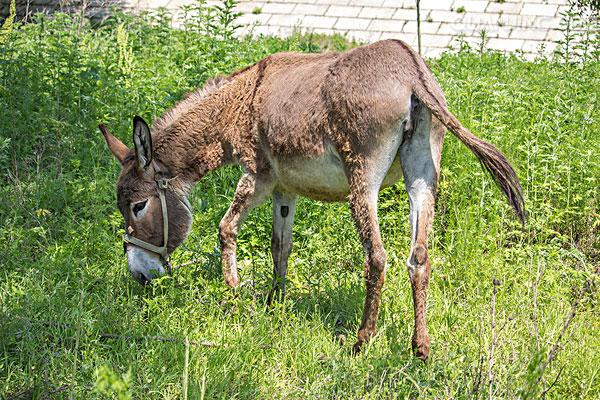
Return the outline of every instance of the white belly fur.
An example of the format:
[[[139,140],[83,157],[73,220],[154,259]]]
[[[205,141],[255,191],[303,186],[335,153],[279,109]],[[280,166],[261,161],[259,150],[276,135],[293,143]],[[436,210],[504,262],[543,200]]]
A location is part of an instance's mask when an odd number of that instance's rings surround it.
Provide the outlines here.
[[[349,185],[340,155],[331,143],[327,143],[324,154],[310,158],[298,158],[278,160],[274,157],[271,161],[278,188],[282,191],[296,194],[317,200],[330,201],[344,201],[349,193]],[[368,160],[367,171],[367,179],[375,194],[382,188],[392,185],[401,179],[402,173],[398,149],[401,142],[404,124],[399,124],[399,126],[380,137]]]

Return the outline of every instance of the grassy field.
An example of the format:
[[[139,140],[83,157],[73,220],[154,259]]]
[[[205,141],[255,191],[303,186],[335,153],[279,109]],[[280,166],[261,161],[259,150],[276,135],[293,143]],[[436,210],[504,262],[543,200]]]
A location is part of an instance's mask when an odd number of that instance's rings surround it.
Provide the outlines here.
[[[529,219],[522,229],[498,190],[467,149],[449,134],[444,148],[442,174],[430,252],[433,271],[427,310],[433,350],[427,364],[413,357],[409,348],[413,321],[411,291],[405,264],[409,249],[408,200],[402,183],[380,193],[380,219],[389,262],[377,337],[359,357],[349,354],[360,320],[364,295],[362,253],[347,205],[299,201],[286,300],[271,307],[264,305],[273,267],[270,257],[270,203],[252,212],[239,238],[238,257],[243,285],[235,292],[224,285],[218,259],[217,226],[230,201],[240,170],[232,167],[216,171],[202,181],[193,192],[194,228],[184,247],[174,254],[174,263],[197,261],[145,290],[130,278],[121,248],[122,219],[115,205],[115,182],[119,169],[96,127],[101,120],[129,145],[131,118],[136,113],[151,121],[187,92],[214,75],[246,66],[273,52],[341,50],[349,45],[339,38],[235,39],[227,13],[190,18],[185,30],[171,31],[162,15],[139,18],[118,15],[95,29],[65,15],[18,27],[0,37],[0,387],[4,399],[55,398],[234,399],[495,398],[600,399],[600,309],[596,292],[600,262],[600,62],[564,63],[543,59],[532,63],[494,53],[464,49],[429,61],[453,111],[470,130],[498,145],[511,160],[523,184]]]

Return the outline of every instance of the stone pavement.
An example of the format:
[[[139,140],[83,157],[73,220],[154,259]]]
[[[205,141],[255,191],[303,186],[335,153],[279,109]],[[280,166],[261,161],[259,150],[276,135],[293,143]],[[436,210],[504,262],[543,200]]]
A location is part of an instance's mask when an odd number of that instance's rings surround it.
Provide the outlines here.
[[[480,32],[485,31],[488,48],[511,52],[521,51],[531,59],[541,50],[547,55],[556,48],[556,41],[563,37],[559,29],[560,12],[567,8],[567,0],[421,0],[421,31],[423,54],[433,58],[451,46],[457,47],[459,38],[475,46],[479,46],[482,40]],[[388,38],[399,38],[417,48],[416,0],[241,0],[238,7],[239,11],[244,13],[239,22],[244,25],[244,33],[286,36],[295,31],[322,33],[341,33],[351,39],[367,42]],[[165,7],[174,11],[183,5],[190,4],[193,0],[125,0],[133,8],[150,8]]]

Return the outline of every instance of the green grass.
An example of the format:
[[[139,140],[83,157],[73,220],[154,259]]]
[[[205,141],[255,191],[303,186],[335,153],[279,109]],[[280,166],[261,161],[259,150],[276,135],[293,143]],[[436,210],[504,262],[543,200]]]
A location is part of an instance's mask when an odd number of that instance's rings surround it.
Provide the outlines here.
[[[136,113],[152,120],[187,92],[218,73],[227,73],[277,51],[343,49],[348,45],[341,38],[235,39],[225,17],[222,28],[204,29],[207,16],[190,19],[186,30],[169,30],[162,15],[137,18],[118,15],[95,29],[62,15],[13,29],[0,49],[0,395],[42,398],[54,390],[53,398],[182,398],[187,375],[189,398],[290,399],[321,398],[537,398],[559,376],[545,398],[600,398],[600,315],[597,296],[585,295],[553,361],[544,372],[542,384],[536,385],[541,365],[556,340],[579,290],[599,269],[600,66],[596,61],[581,65],[542,60],[532,63],[494,53],[479,54],[466,49],[430,62],[453,111],[469,129],[502,148],[522,179],[530,219],[522,230],[501,195],[467,149],[449,134],[445,146],[435,225],[431,237],[432,278],[427,311],[433,351],[426,365],[411,355],[412,300],[405,262],[409,249],[407,196],[401,183],[380,194],[380,219],[389,262],[377,337],[359,357],[349,354],[360,320],[364,295],[362,254],[347,205],[300,200],[294,230],[295,245],[290,261],[288,295],[284,303],[267,308],[265,300],[271,277],[269,203],[252,212],[240,236],[238,257],[243,285],[235,292],[224,285],[216,252],[218,222],[226,209],[241,171],[230,167],[210,174],[196,188],[191,199],[195,209],[194,228],[184,247],[175,253],[174,262],[197,261],[145,290],[130,278],[121,249],[122,219],[115,206],[115,182],[119,170],[96,127],[101,120],[129,145],[131,117]],[[500,281],[495,307],[497,340],[490,368],[491,306],[494,277]],[[215,346],[190,345],[186,371],[184,340],[212,342]],[[175,342],[156,341],[149,336],[176,338]],[[103,334],[121,335],[120,339],[105,338]]]

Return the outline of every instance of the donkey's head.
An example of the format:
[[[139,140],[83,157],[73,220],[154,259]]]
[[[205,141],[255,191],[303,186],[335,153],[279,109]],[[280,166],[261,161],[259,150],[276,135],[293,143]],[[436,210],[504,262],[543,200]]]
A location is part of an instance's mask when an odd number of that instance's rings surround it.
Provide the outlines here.
[[[130,272],[137,281],[143,284],[165,273],[166,258],[176,247],[182,243],[189,233],[192,221],[192,211],[186,196],[185,184],[178,176],[172,176],[167,167],[153,157],[151,130],[143,119],[136,116],[133,121],[133,133],[134,151],[130,149],[110,133],[104,125],[99,126],[110,150],[123,167],[117,182],[117,201],[118,207],[125,220],[124,244]]]

